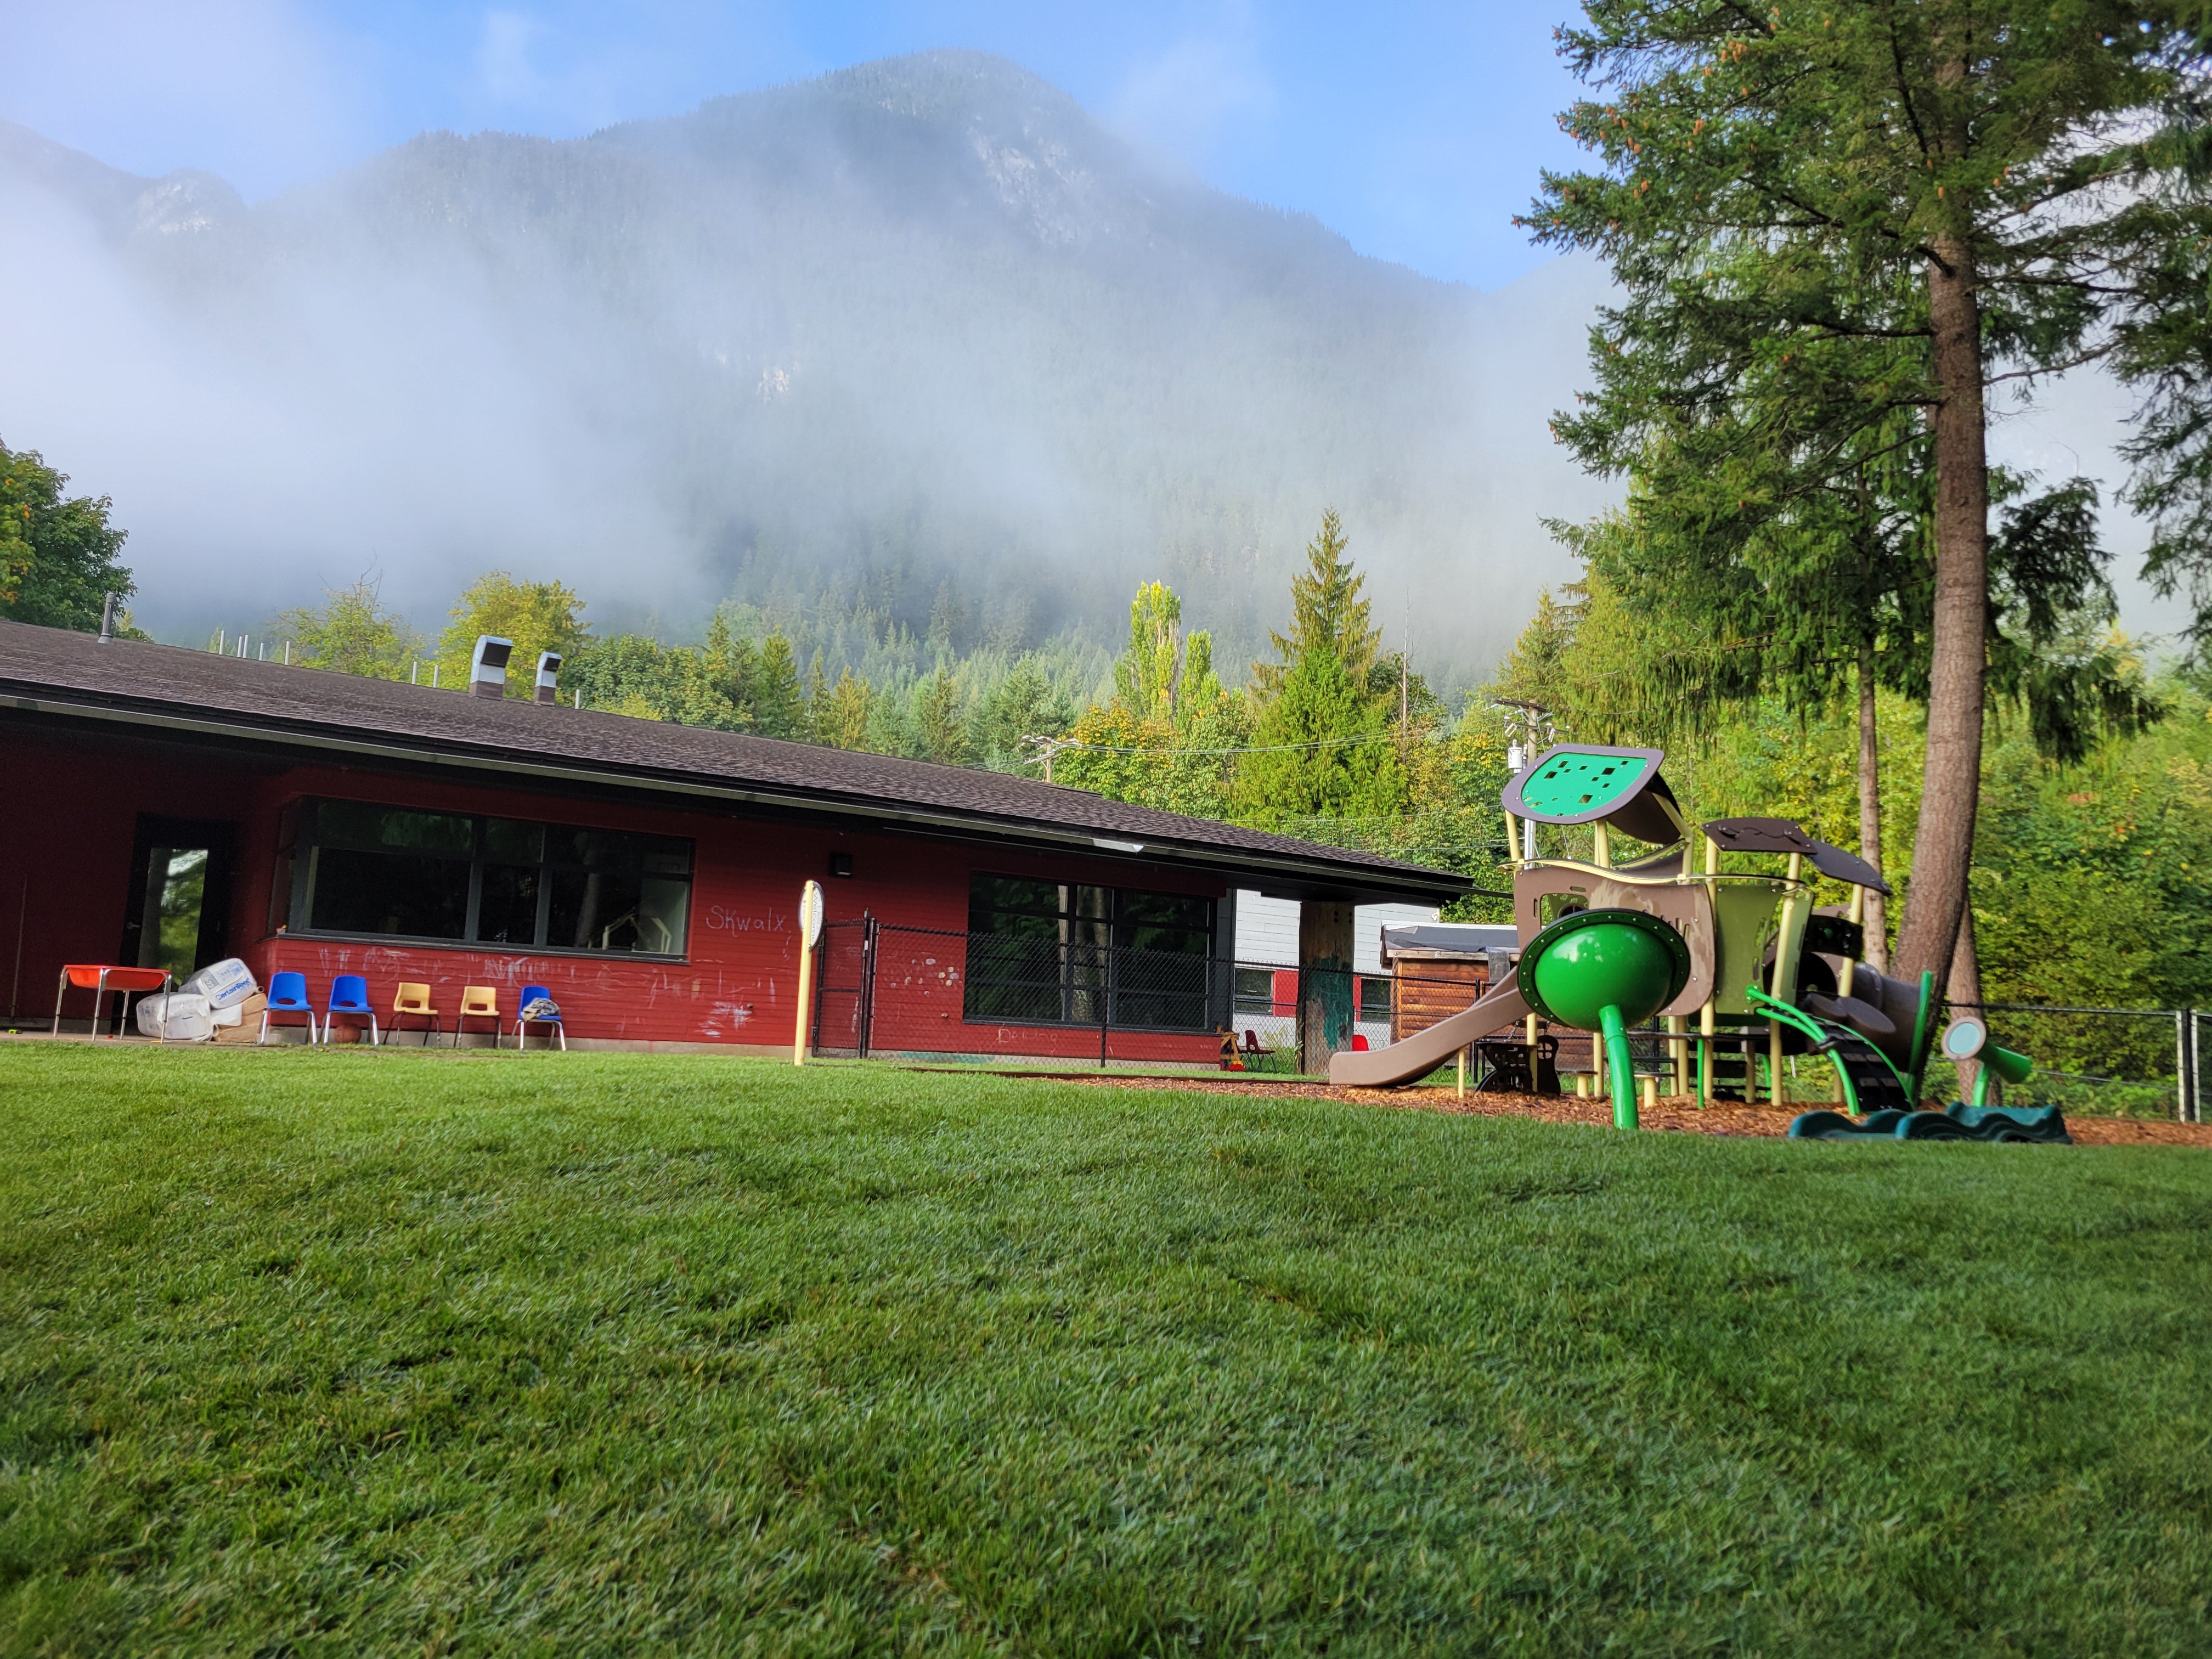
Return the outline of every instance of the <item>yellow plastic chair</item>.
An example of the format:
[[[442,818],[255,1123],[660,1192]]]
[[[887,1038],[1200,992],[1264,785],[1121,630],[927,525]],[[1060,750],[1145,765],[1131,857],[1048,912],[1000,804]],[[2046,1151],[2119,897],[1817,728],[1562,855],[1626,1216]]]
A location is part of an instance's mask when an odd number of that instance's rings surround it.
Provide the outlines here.
[[[430,1036],[441,1030],[441,1018],[431,1003],[431,988],[428,983],[402,982],[398,985],[392,1012],[392,1026],[396,1035],[402,1028],[404,1018],[411,1017],[425,1018],[429,1023],[425,1042],[426,1047]]]
[[[466,986],[462,988],[460,1005],[457,1013],[454,1047],[459,1048],[465,1021],[468,1018],[483,1018],[492,1021],[495,1048],[501,1046],[501,1018],[495,987]]]

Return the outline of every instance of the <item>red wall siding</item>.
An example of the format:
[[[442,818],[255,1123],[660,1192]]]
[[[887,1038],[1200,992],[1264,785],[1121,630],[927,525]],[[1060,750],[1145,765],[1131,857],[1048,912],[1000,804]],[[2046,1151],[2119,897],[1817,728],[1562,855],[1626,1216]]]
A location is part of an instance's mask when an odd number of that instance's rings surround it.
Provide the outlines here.
[[[63,961],[113,961],[123,934],[136,816],[142,812],[228,820],[239,825],[229,939],[264,984],[275,971],[302,971],[319,1004],[337,973],[364,974],[374,1005],[388,1009],[398,981],[428,981],[449,1029],[463,985],[492,985],[510,1024],[523,984],[544,984],[563,1009],[569,1036],[648,1043],[711,1042],[776,1047],[793,1040],[798,958],[794,911],[805,880],[823,880],[831,921],[872,915],[888,926],[965,933],[969,875],[978,870],[1222,896],[1225,883],[1125,861],[1021,851],[896,834],[846,832],[471,786],[347,767],[279,768],[149,741],[56,739],[17,730],[0,734],[9,802],[0,824],[0,903],[23,933],[18,1016],[50,1016],[52,988]],[[268,932],[282,809],[303,796],[339,797],[686,836],[696,844],[686,962],[672,963],[293,937]],[[959,1016],[965,951],[958,937],[939,940],[927,1009],[946,1030],[943,1052],[1097,1055],[1096,1030],[967,1024]],[[1212,1037],[1115,1033],[1113,1054],[1127,1058],[1211,1059]],[[915,963],[886,956],[886,995],[913,1000]],[[830,850],[852,854],[851,879],[826,876]]]

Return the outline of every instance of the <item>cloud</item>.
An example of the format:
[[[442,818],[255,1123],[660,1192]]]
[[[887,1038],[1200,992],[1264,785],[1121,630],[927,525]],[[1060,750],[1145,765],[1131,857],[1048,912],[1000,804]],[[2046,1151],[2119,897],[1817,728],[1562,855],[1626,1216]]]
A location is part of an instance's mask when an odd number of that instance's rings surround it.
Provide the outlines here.
[[[7,73],[0,78],[0,114],[131,171],[155,175],[185,166],[219,173],[251,198],[323,173],[360,153],[366,124],[357,52],[283,0],[208,0],[185,6],[157,0],[71,0],[66,4],[12,4],[0,10]],[[340,72],[349,55],[356,72]]]
[[[1200,173],[1219,161],[1237,131],[1268,122],[1275,113],[1278,100],[1273,82],[1262,65],[1249,15],[1241,6],[1232,9],[1212,32],[1189,33],[1132,70],[1107,104],[1106,118],[1133,141]]]
[[[544,80],[530,61],[530,48],[540,27],[528,15],[511,10],[494,9],[484,15],[476,58],[477,76],[483,94],[497,103],[509,104],[537,100],[544,89]]]

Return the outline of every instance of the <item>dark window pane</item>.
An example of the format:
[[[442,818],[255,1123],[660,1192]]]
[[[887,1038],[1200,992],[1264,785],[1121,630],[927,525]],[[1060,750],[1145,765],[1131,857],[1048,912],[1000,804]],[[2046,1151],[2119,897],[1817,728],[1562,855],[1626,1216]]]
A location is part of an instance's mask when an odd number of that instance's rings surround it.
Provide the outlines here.
[[[684,950],[690,889],[690,881],[647,876],[641,884],[635,922],[636,950],[655,954],[680,955]]]
[[[1236,1008],[1238,1012],[1269,1013],[1273,1007],[1273,970],[1264,968],[1240,968],[1234,969]]]
[[[979,925],[983,918],[998,912],[1012,912],[1056,917],[1060,912],[1062,890],[1057,884],[1006,877],[979,875],[973,878],[971,887],[971,925]]]
[[[974,933],[1004,938],[1046,940],[1056,945],[1060,939],[1062,924],[1056,916],[1027,915],[1006,912],[982,912],[975,918]]]
[[[471,868],[467,861],[408,854],[375,853],[322,846],[315,849],[310,872],[309,927],[315,930],[457,939],[464,937]]]
[[[1123,890],[1120,894],[1117,920],[1132,926],[1149,926],[1169,929],[1208,930],[1212,922],[1212,901],[1207,898]]]
[[[466,857],[473,852],[473,820],[464,816],[406,811],[368,804],[326,800],[319,804],[317,839],[325,845],[370,850],[385,849],[447,853]]]
[[[1164,953],[1126,951],[1116,953],[1115,1023],[1133,1026],[1194,1030],[1209,1029],[1206,993],[1207,965],[1204,959]]]
[[[1115,943],[1128,950],[1202,956],[1211,951],[1213,902],[1204,898],[1127,891],[1119,893],[1115,922]]]
[[[477,938],[480,941],[527,946],[536,945],[540,872],[536,866],[487,865],[483,869],[479,902]]]
[[[1392,981],[1386,978],[1364,977],[1359,981],[1359,1018],[1369,1021],[1384,1021],[1391,1018]]]
[[[537,864],[544,858],[544,826],[523,821],[492,818],[485,820],[483,855],[489,860],[514,864]]]
[[[970,939],[963,1012],[971,1018],[1054,1023],[1065,1020],[1061,985],[1060,948],[1055,940],[988,934]]]
[[[1211,900],[980,874],[971,879],[968,1017],[1095,1024],[1109,1011],[1115,1024],[1194,1030],[1208,1029],[1208,976],[1214,906]]]
[[[642,869],[652,874],[689,876],[691,872],[691,844],[689,841],[664,837],[641,836],[636,838],[641,844]]]
[[[683,951],[690,884],[615,871],[607,872],[555,868],[550,873],[551,896],[547,943],[557,948],[676,955]]]

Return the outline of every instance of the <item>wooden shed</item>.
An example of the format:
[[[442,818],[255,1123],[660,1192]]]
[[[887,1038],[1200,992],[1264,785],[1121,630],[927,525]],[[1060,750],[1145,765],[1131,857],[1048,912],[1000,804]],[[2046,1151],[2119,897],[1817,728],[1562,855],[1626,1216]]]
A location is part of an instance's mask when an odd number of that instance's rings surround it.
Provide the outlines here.
[[[1401,1041],[1468,1007],[1510,972],[1518,953],[1517,931],[1510,925],[1427,923],[1384,928],[1382,933],[1382,958],[1391,976],[1391,1041]]]

